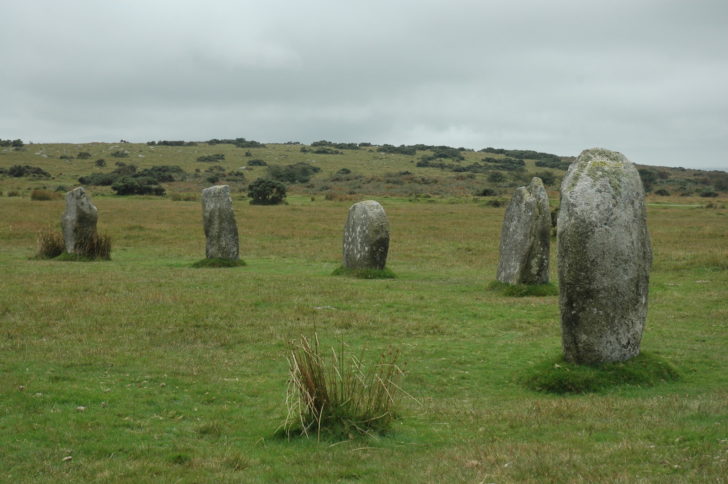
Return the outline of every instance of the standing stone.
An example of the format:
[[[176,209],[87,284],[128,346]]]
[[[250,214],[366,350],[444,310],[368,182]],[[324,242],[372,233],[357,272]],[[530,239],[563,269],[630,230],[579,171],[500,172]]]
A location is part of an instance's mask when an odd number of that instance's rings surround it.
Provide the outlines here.
[[[623,361],[638,355],[647,311],[648,287],[652,254],[647,226],[643,187],[638,172],[632,163],[621,153],[596,148],[583,151],[569,169],[561,185],[561,203],[558,221],[558,253],[562,339],[565,359],[571,362],[589,364]]]
[[[549,265],[550,231],[551,223],[548,196],[540,178],[534,177],[528,186],[517,188],[506,210],[501,231],[499,265],[497,271],[497,281],[509,284],[545,284],[549,282]]]
[[[97,225],[98,213],[97,209],[93,204],[82,187],[78,187],[73,190],[66,193],[66,206],[65,211],[61,219],[61,223],[66,253],[73,254],[81,253],[86,242],[96,237],[97,233]]]
[[[216,258],[237,260],[239,256],[239,243],[238,232],[232,205],[229,188],[227,185],[217,185],[202,190],[203,221],[206,238],[206,255],[208,259]]]
[[[383,208],[377,201],[369,200],[351,205],[344,231],[343,248],[343,267],[351,269],[381,269],[385,267],[389,244],[389,226],[387,217]]]

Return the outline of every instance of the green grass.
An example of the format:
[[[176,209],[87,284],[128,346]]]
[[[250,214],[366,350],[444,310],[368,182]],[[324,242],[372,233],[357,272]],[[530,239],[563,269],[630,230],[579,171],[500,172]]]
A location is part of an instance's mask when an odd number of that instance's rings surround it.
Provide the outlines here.
[[[628,361],[589,366],[566,362],[562,356],[550,359],[532,369],[529,375],[523,378],[525,385],[532,390],[561,394],[568,393],[584,393],[605,391],[621,385],[633,385],[642,387],[651,386],[661,383],[679,380],[679,372],[675,367],[663,358],[649,353],[642,353]]]
[[[340,263],[342,231],[351,199],[330,200],[293,193],[285,206],[259,207],[233,196],[240,235],[240,254],[249,264],[245,270],[200,270],[190,267],[206,253],[199,202],[149,197],[90,196],[99,210],[99,229],[114,238],[113,259],[95,264],[62,264],[52,260],[32,260],[39,229],[58,225],[64,201],[29,202],[28,196],[0,198],[0,482],[478,482],[721,482],[728,473],[727,305],[728,287],[727,209],[681,206],[649,206],[648,213],[654,259],[642,352],[663,359],[679,370],[680,379],[652,385],[618,385],[584,394],[539,393],[524,386],[523,378],[544,362],[554,362],[562,347],[557,297],[512,297],[486,288],[496,271],[503,207],[489,207],[468,196],[432,197],[429,203],[408,201],[408,197],[378,197],[387,212],[392,233],[387,264],[396,269],[397,279],[365,280],[330,275]],[[276,438],[276,430],[286,418],[289,340],[317,332],[322,348],[337,347],[341,341],[375,356],[394,344],[401,351],[402,387],[412,398],[403,398],[388,433],[334,444],[330,440]],[[364,152],[354,168],[373,174],[401,168],[393,156],[371,167]],[[139,163],[160,164],[176,154],[174,148],[144,154]],[[65,177],[88,172],[83,160],[74,160],[55,169]],[[107,145],[55,145],[52,150],[90,151],[95,159]],[[40,182],[2,179],[4,193]],[[270,153],[295,159],[299,154],[278,148]],[[320,159],[321,166],[333,170],[341,162]],[[24,154],[51,162],[33,154],[48,145],[31,148]],[[551,280],[555,280],[556,266],[552,252]]]
[[[206,258],[198,261],[192,264],[192,267],[197,268],[223,268],[239,267],[247,265],[244,260],[238,259],[214,258]]]
[[[525,297],[527,296],[534,297],[556,296],[560,293],[558,287],[551,283],[530,285],[524,284],[509,284],[498,281],[493,281],[488,285],[488,289],[510,297]]]
[[[369,268],[358,268],[360,269],[349,268],[342,266],[338,266],[331,274],[335,276],[345,276],[363,279],[392,279],[397,276],[388,268],[379,269]]]

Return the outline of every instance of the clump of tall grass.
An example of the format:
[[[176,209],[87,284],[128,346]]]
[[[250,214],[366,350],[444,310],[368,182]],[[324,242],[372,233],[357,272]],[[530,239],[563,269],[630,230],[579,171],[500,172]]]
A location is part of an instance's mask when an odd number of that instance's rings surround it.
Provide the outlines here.
[[[112,242],[110,235],[93,233],[77,241],[74,253],[66,253],[64,237],[61,231],[48,227],[37,233],[37,242],[38,250],[36,256],[39,259],[50,259],[88,261],[100,259],[105,260],[110,260]]]
[[[386,433],[395,417],[395,411],[401,390],[398,383],[403,374],[397,363],[399,352],[393,349],[385,350],[374,365],[366,366],[360,357],[346,354],[343,342],[338,352],[332,347],[327,357],[321,350],[318,338],[315,334],[312,342],[302,336],[299,341],[292,342],[288,360],[290,374],[286,401],[288,413],[282,429],[287,437],[294,435],[350,439],[356,436]]]
[[[63,236],[61,232],[50,227],[50,226],[43,229],[37,233],[37,251],[36,258],[41,259],[51,259],[57,257],[63,253],[65,249],[65,246]]]
[[[60,193],[44,189],[33,189],[30,198],[35,201],[47,201],[59,199],[63,198]]]
[[[92,260],[101,259],[106,260],[110,260],[111,248],[112,243],[110,235],[94,233],[86,237],[81,238],[76,245],[76,254],[81,257]]]

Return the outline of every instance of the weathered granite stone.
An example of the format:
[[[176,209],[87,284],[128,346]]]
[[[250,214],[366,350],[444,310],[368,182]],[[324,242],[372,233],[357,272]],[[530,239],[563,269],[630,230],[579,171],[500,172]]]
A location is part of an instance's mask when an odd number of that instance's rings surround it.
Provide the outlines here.
[[[509,284],[545,284],[549,282],[549,258],[551,218],[547,193],[540,178],[534,177],[527,187],[520,187],[516,189],[506,210],[502,226],[500,244],[500,257],[496,280]]]
[[[389,226],[387,217],[383,208],[377,201],[368,200],[354,204],[349,210],[348,216],[344,231],[343,246],[343,267],[350,269],[381,269],[385,267],[389,244]]]
[[[73,190],[66,193],[66,207],[61,219],[61,224],[66,252],[72,254],[76,254],[81,252],[85,242],[96,236],[97,232],[98,211],[91,201],[82,187],[78,187]]]
[[[649,235],[647,229],[643,187],[638,172],[632,163],[620,153],[595,148],[583,151],[569,169],[561,185],[561,202],[558,220],[558,253],[562,339],[565,359],[572,362],[588,364],[623,361],[638,355],[647,311],[648,287],[652,255]]]
[[[238,232],[232,205],[229,187],[225,185],[217,185],[202,190],[202,200],[204,232],[206,236],[206,257],[210,259],[215,258],[238,260],[239,256],[239,243]]]

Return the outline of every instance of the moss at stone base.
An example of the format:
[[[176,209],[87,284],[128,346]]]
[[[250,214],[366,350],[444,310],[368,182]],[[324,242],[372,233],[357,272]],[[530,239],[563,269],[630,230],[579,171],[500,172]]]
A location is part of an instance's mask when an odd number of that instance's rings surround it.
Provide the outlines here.
[[[663,382],[675,381],[679,379],[679,372],[673,365],[661,357],[646,352],[624,362],[608,363],[597,365],[580,365],[564,361],[563,356],[550,359],[532,368],[522,379],[527,388],[536,391],[560,394],[571,393],[575,394],[605,391],[611,388],[623,385],[650,386]]]
[[[210,258],[209,258],[206,258],[201,260],[194,263],[191,267],[198,268],[224,268],[245,266],[246,264],[243,260],[239,259]]]
[[[394,273],[388,268],[378,269],[352,269],[341,266],[333,271],[332,275],[337,276],[347,276],[365,279],[391,279],[396,277]]]
[[[551,283],[534,285],[518,284],[509,284],[498,281],[493,281],[488,285],[488,289],[502,294],[506,296],[517,297],[524,297],[528,296],[537,297],[551,296],[558,295],[559,291],[558,287]]]

